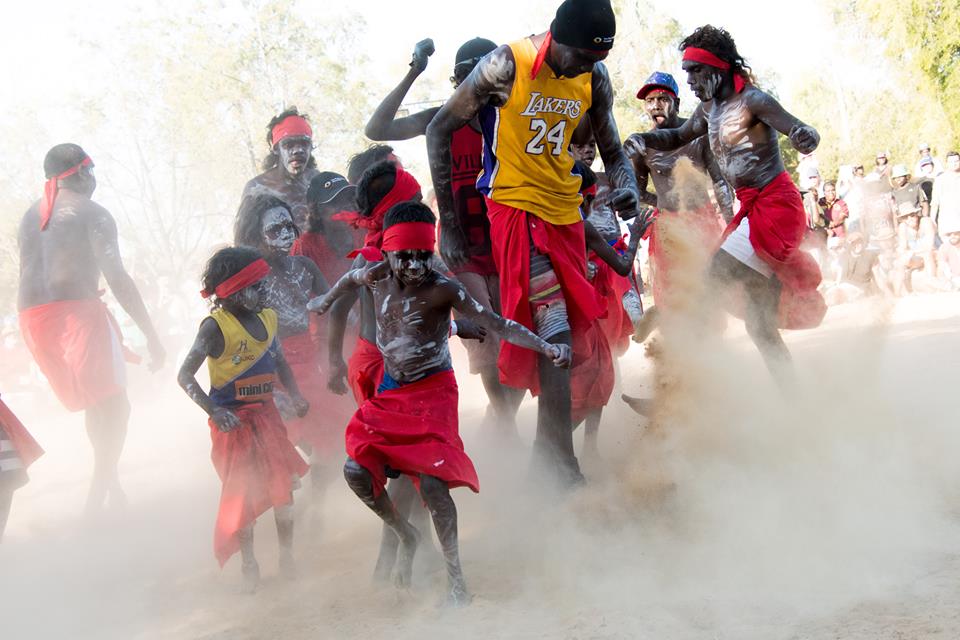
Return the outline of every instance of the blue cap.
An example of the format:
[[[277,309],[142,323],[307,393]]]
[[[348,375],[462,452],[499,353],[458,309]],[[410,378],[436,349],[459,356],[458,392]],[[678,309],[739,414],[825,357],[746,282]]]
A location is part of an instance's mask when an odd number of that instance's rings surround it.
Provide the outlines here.
[[[659,89],[672,93],[674,97],[678,97],[679,93],[678,86],[674,78],[671,74],[659,71],[654,71],[649,77],[637,93],[637,98],[643,100],[651,91]]]

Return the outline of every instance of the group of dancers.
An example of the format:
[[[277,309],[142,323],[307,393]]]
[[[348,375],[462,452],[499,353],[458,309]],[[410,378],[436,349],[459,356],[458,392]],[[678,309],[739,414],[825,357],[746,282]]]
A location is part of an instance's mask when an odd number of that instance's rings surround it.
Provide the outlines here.
[[[816,327],[824,315],[817,264],[800,249],[806,222],[799,193],[785,171],[777,140],[781,133],[803,154],[815,150],[820,136],[757,87],[730,34],[707,24],[679,43],[688,84],[700,102],[689,119],[679,118],[678,85],[670,73],[654,72],[637,94],[654,127],[622,142],[613,113],[613,89],[604,61],[614,45],[617,22],[608,0],[563,0],[548,31],[501,45],[477,37],[458,49],[451,79],[455,90],[444,106],[397,118],[403,99],[434,53],[432,41],[417,43],[407,75],[374,112],[365,133],[376,142],[425,136],[438,217],[424,201],[421,186],[387,145],[377,144],[351,158],[346,176],[316,168],[310,120],[293,107],[268,123],[265,171],[245,186],[234,230],[234,245],[216,251],[203,270],[201,294],[212,306],[179,370],[178,383],[209,418],[213,464],[223,484],[213,546],[221,566],[239,550],[245,587],[255,591],[261,575],[252,544],[254,522],[272,507],[277,525],[281,574],[294,575],[292,496],[307,472],[319,491],[346,449],[346,484],[384,523],[375,576],[408,586],[422,533],[412,522],[420,497],[433,522],[445,561],[449,602],[459,606],[471,600],[459,559],[457,510],[449,489],[463,486],[479,492],[478,474],[459,437],[457,385],[447,341],[455,334],[467,345],[471,372],[480,376],[489,400],[486,422],[507,437],[516,435],[516,412],[526,390],[539,399],[532,476],[563,493],[585,483],[574,449],[574,428],[586,422],[586,452],[595,452],[600,413],[612,395],[615,361],[633,339],[642,340],[664,317],[641,307],[642,284],[634,269],[637,246],[647,236],[658,283],[669,282],[669,256],[658,247],[657,228],[670,216],[696,217],[707,230],[703,251],[711,253],[707,291],[743,286],[745,326],[779,383],[790,384],[789,354],[778,329]],[[98,291],[100,274],[147,339],[153,369],[161,367],[166,356],[138,291],[120,260],[114,218],[90,199],[96,185],[91,158],[76,144],[58,144],[43,162],[48,184],[21,223],[20,323],[26,344],[65,408],[84,411],[96,458],[87,509],[125,501],[116,470],[130,411],[123,385],[123,340]],[[40,450],[4,407],[0,407],[0,511],[5,519],[10,494]],[[683,157],[710,177],[694,206],[675,192],[672,170]],[[211,385],[204,389],[194,376],[206,361]],[[605,172],[589,168],[598,152]],[[624,237],[618,218],[632,222]]]

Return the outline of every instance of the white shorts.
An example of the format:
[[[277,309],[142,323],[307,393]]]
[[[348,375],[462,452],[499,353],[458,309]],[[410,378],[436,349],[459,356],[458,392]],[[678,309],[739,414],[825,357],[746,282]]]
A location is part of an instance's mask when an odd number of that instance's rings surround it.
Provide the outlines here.
[[[738,226],[726,239],[721,246],[723,250],[747,266],[768,278],[773,275],[773,271],[768,264],[759,257],[754,250],[749,239],[749,225],[748,218],[744,217]]]

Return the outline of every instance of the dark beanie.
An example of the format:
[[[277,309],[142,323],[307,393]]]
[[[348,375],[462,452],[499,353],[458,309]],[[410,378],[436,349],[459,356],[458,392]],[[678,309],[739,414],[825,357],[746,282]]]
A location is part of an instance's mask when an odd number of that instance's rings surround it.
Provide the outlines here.
[[[455,59],[455,64],[483,57],[497,48],[495,43],[486,39],[477,37],[464,43],[457,51]]]
[[[558,9],[550,30],[553,40],[561,44],[577,48],[598,51],[612,50],[616,28],[615,15],[609,0],[565,0]]]

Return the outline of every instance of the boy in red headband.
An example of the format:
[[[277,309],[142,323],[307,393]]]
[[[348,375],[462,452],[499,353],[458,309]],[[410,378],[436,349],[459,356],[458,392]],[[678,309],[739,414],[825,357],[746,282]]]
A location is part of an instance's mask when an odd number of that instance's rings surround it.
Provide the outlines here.
[[[329,289],[328,283],[315,263],[307,257],[289,255],[299,233],[287,204],[270,195],[259,194],[244,199],[236,218],[235,244],[257,249],[270,267],[270,273],[260,282],[264,306],[274,311],[278,321],[278,336],[283,347],[285,357],[297,380],[299,388],[310,404],[316,407],[323,407],[328,393],[320,369],[319,352],[310,334],[310,316],[306,309],[306,302]],[[284,394],[278,394],[290,441],[310,456],[312,485],[318,491],[324,484],[323,464],[329,460],[334,451],[344,423],[337,423],[328,412],[315,411],[304,417],[295,417],[287,406]]]
[[[287,203],[299,228],[305,228],[308,209],[306,194],[311,181],[318,173],[313,155],[313,133],[306,114],[300,114],[296,107],[291,107],[275,117],[268,123],[266,141],[270,150],[262,164],[264,172],[249,181],[244,187],[242,198],[263,193],[275,196]]]
[[[464,251],[463,260],[450,261],[449,267],[474,298],[498,312],[500,308],[499,278],[493,256],[489,221],[483,196],[477,191],[476,181],[482,165],[483,142],[479,120],[475,118],[451,134],[449,141],[452,169],[453,209],[442,213],[440,220],[440,240],[442,252],[451,240]],[[395,117],[402,101],[416,79],[426,68],[433,49],[433,41],[428,39],[420,42],[415,46],[409,71],[401,82],[380,104],[367,124],[366,135],[373,140],[402,140],[424,135],[430,122],[441,108],[436,106],[402,118]],[[497,367],[501,341],[492,339],[484,341],[468,340],[463,342],[467,352],[471,372],[479,375],[489,400],[488,416],[504,436],[516,437],[516,414],[524,392],[501,384]],[[456,53],[451,81],[455,89],[465,80],[483,57],[497,48],[495,42],[482,38],[474,38],[462,44]]]
[[[410,586],[413,558],[422,535],[402,515],[383,488],[386,478],[405,474],[413,479],[431,513],[447,565],[450,604],[461,605],[470,602],[460,564],[457,537],[457,511],[448,489],[464,485],[478,492],[477,474],[458,434],[458,392],[447,342],[450,331],[450,315],[453,310],[491,329],[510,342],[544,355],[558,367],[570,366],[570,349],[565,345],[551,345],[516,323],[506,320],[475,301],[457,281],[432,268],[437,220],[428,207],[412,201],[394,205],[385,218],[382,248],[387,260],[346,273],[327,295],[309,303],[309,308],[323,314],[346,292],[362,288],[369,290],[377,309],[376,342],[384,356],[385,372],[375,395],[362,404],[347,428],[345,476],[349,486],[390,528],[400,543],[393,574],[397,586]]]
[[[500,275],[500,297],[504,316],[518,322],[554,344],[572,345],[603,312],[603,304],[586,277],[584,225],[580,214],[580,177],[572,174],[574,160],[568,151],[580,122],[588,118],[613,191],[610,202],[625,217],[636,216],[637,188],[634,174],[621,147],[613,110],[613,93],[608,73],[602,62],[613,45],[616,28],[615,14],[608,0],[564,0],[548,32],[503,45],[484,57],[432,120],[427,135],[432,175],[442,218],[454,209],[451,170],[450,135],[478,115],[484,138],[484,165],[476,186],[486,198],[494,256]],[[499,357],[500,380],[506,385],[527,388],[540,397],[534,457],[565,488],[584,482],[573,448],[570,373],[553,368],[547,359],[505,343]],[[441,252],[446,263],[456,265],[463,260],[465,247],[452,241]],[[585,353],[574,344],[574,353]]]
[[[223,484],[214,537],[214,550],[221,567],[239,550],[243,556],[242,573],[246,589],[252,593],[259,583],[260,571],[254,553],[253,534],[256,518],[273,507],[280,546],[280,570],[290,578],[295,573],[292,553],[293,531],[292,489],[309,468],[287,438],[286,430],[272,398],[275,381],[279,379],[290,396],[295,413],[302,418],[310,407],[301,395],[279,342],[277,313],[263,306],[262,282],[271,269],[255,250],[244,247],[230,247],[213,254],[203,273],[203,297],[214,300],[212,314],[201,323],[196,339],[179,370],[178,382],[191,399],[209,416],[213,462]],[[206,358],[212,386],[208,394],[202,389],[194,376]]]
[[[28,482],[27,470],[32,463],[43,454],[43,451],[18,419],[4,402],[0,399],[0,542],[2,542],[14,491]]]
[[[785,170],[778,143],[778,133],[788,136],[794,147],[802,153],[811,153],[819,144],[818,132],[787,112],[773,97],[754,86],[751,74],[729,33],[709,25],[697,29],[680,44],[690,87],[701,101],[690,118],[678,128],[661,129],[632,136],[627,145],[635,156],[645,155],[648,148],[666,151],[677,149],[705,135],[724,176],[735,190],[742,207],[724,232],[724,240],[712,263],[710,291],[719,292],[729,283],[741,283],[747,294],[745,317],[747,331],[764,357],[768,367],[782,386],[791,385],[790,354],[777,328],[809,328],[819,325],[827,308],[817,288],[822,277],[814,258],[799,249],[807,225],[800,195]]]
[[[70,411],[85,411],[85,425],[94,450],[94,473],[87,499],[88,515],[102,508],[109,497],[112,504],[122,507],[127,502],[119,482],[117,466],[124,444],[130,408],[127,398],[122,343],[119,328],[100,296],[101,273],[120,305],[146,337],[153,371],[161,367],[166,355],[135,283],[124,267],[118,244],[116,223],[110,213],[90,199],[96,187],[92,161],[80,146],[70,143],[53,146],[44,159],[44,170],[48,179],[43,198],[26,212],[19,228],[20,270],[18,305],[21,331],[25,342],[60,402]]]

